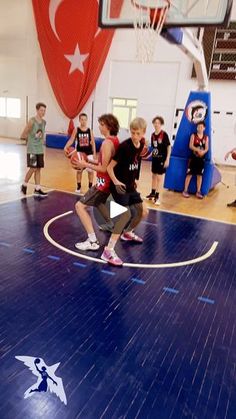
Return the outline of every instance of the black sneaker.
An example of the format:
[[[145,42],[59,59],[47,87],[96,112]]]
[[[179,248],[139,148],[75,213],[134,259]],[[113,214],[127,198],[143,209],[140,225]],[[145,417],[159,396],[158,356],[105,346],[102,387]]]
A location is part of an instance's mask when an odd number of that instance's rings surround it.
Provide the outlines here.
[[[27,192],[27,187],[23,185],[21,185],[21,191],[25,196]]]
[[[151,200],[155,198],[155,193],[153,193],[151,192],[150,194],[146,196],[146,200],[147,199]]]
[[[42,189],[36,190],[35,188],[34,193],[35,196],[43,197],[47,197],[49,195],[41,190]]]
[[[228,204],[227,203],[227,207],[236,207],[236,200],[232,202]]]

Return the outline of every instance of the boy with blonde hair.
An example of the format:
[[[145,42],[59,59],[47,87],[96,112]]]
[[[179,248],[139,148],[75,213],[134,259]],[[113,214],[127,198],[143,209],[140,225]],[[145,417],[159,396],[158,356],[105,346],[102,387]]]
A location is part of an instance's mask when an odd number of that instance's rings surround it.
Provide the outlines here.
[[[108,244],[105,248],[101,258],[111,264],[116,266],[120,266],[124,263],[117,255],[114,248],[121,234],[121,240],[136,243],[142,243],[143,239],[134,233],[134,228],[138,226],[143,216],[147,214],[147,211],[143,204],[140,194],[136,188],[136,180],[139,174],[139,167],[142,151],[145,144],[144,136],[146,131],[146,121],[142,118],[135,118],[130,125],[130,129],[131,137],[120,144],[116,153],[107,168],[107,171],[112,181],[111,190],[112,195],[115,201],[122,206],[127,207],[127,211],[120,215],[115,225]]]

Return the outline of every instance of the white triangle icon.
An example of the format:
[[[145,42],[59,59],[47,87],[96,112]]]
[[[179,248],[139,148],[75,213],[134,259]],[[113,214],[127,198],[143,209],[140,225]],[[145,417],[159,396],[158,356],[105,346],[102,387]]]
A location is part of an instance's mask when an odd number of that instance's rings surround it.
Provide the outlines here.
[[[110,202],[110,218],[113,218],[127,211],[127,208],[116,203],[117,202],[111,201]]]

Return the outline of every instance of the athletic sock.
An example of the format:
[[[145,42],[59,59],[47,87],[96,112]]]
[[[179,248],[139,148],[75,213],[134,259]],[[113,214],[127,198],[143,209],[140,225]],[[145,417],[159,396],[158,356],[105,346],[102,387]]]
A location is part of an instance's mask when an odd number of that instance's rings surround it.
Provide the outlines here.
[[[35,185],[35,190],[38,191],[40,190],[40,185]]]
[[[107,247],[109,250],[114,249],[115,245],[116,245],[116,241],[115,241],[111,239],[110,239],[107,245]]]
[[[27,187],[27,183],[25,182],[23,182],[23,186],[26,187]]]
[[[89,182],[89,190],[91,188],[93,184],[91,183],[93,182]]]
[[[152,195],[155,195],[156,191],[156,189],[152,189],[151,192]]]
[[[93,233],[89,233],[88,236],[89,240],[92,242],[96,242],[97,240],[96,235],[93,231]]]
[[[81,183],[77,183],[77,189],[80,190],[81,188]]]
[[[159,192],[156,192],[155,194],[155,198],[158,199],[159,197]]]

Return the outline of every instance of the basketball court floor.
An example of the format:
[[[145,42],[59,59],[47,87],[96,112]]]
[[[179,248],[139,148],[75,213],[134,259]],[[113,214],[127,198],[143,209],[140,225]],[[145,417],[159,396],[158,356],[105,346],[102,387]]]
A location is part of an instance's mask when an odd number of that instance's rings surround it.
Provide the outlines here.
[[[31,195],[21,199],[18,191],[24,165],[19,168],[18,179],[11,180],[5,172],[1,180],[15,196],[1,201],[0,210],[1,359],[2,373],[0,400],[2,418],[44,418],[48,419],[101,418],[129,418],[178,419],[183,418],[234,419],[236,408],[236,332],[235,283],[236,235],[235,210],[224,208],[233,221],[218,221],[171,211],[171,199],[182,205],[183,199],[179,194],[165,192],[163,205],[160,210],[151,208],[147,219],[136,230],[145,239],[142,245],[119,243],[117,251],[127,264],[121,268],[110,267],[100,260],[101,250],[92,253],[93,261],[76,251],[74,244],[85,236],[73,209],[78,197],[70,191],[74,183],[65,191],[52,190],[47,198],[42,200]],[[40,369],[45,364],[48,375],[54,379],[56,384],[49,379],[51,391],[28,392],[38,388],[40,381],[34,370],[37,357]],[[2,139],[0,147],[5,156],[11,150],[21,157],[25,148]],[[235,188],[227,189],[221,184],[219,202],[224,201],[224,190],[229,196]],[[214,195],[205,201],[210,219],[214,201]],[[97,232],[103,246],[108,239],[109,233]],[[44,186],[53,186],[56,181],[52,179]],[[48,154],[47,166],[53,166]],[[194,205],[203,203],[191,198]]]

